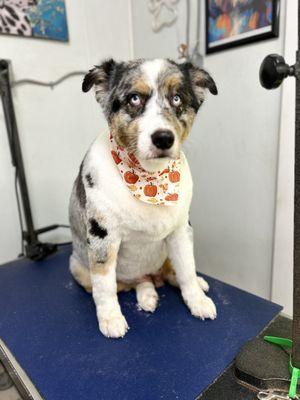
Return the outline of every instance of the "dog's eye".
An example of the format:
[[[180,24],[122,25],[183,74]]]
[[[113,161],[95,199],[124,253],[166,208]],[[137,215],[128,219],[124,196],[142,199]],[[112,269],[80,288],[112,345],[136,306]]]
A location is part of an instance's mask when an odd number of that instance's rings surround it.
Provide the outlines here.
[[[131,94],[129,101],[132,106],[139,107],[141,105],[142,101],[139,95],[137,94],[133,94],[132,96]]]
[[[181,97],[177,94],[176,94],[172,97],[171,101],[172,105],[176,107],[180,106],[182,103]]]

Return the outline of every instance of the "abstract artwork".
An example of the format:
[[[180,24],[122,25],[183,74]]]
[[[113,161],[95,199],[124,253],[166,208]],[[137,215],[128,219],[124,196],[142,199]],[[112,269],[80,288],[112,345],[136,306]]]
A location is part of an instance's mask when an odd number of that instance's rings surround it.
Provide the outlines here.
[[[207,53],[211,53],[217,51],[247,43],[272,37],[277,37],[279,29],[279,0],[206,0],[206,49]]]
[[[49,39],[61,41],[68,41],[68,31],[66,15],[65,0],[0,0],[0,33],[2,34]]]

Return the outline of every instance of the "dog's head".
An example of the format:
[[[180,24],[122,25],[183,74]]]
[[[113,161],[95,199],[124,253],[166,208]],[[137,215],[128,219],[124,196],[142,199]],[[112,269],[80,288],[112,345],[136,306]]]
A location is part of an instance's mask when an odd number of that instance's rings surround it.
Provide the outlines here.
[[[204,99],[205,88],[216,96],[217,89],[214,81],[208,73],[190,63],[178,64],[172,60],[157,59],[150,61],[141,60],[118,63],[111,59],[94,68],[85,77],[81,88],[86,92],[95,86],[96,99],[101,105],[109,124],[112,133],[118,145],[125,147],[139,158],[146,160],[164,157],[175,158],[179,155],[181,144],[187,136],[191,128],[195,116]]]

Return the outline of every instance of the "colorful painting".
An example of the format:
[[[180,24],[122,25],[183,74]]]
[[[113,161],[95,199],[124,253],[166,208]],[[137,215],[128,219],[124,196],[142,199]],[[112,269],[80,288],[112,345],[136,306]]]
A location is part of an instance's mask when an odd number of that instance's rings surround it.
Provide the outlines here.
[[[0,33],[2,34],[41,38],[63,41],[68,41],[68,31],[66,15],[65,0],[0,0]]]
[[[206,48],[208,53],[259,40],[278,36],[279,22],[279,0],[206,0]]]

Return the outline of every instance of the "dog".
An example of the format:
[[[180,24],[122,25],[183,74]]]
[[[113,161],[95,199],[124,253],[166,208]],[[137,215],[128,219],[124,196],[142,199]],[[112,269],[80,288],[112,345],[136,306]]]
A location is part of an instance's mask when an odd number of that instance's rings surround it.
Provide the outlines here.
[[[208,73],[189,62],[180,64],[168,59],[140,60],[119,63],[111,59],[90,70],[84,78],[82,86],[83,92],[87,92],[94,86],[96,99],[100,104],[108,122],[109,132],[102,134],[94,141],[83,160],[71,194],[69,213],[73,244],[73,250],[70,260],[70,270],[77,282],[93,295],[100,330],[105,337],[122,338],[129,328],[119,304],[117,294],[119,290],[135,289],[139,309],[153,313],[159,303],[156,288],[166,281],[179,287],[183,298],[192,315],[201,319],[216,319],[216,308],[213,302],[204,292],[208,290],[208,285],[203,278],[197,277],[193,249],[192,229],[189,223],[189,211],[192,195],[192,179],[189,167],[181,146],[190,131],[195,116],[204,99],[206,88],[214,95],[218,93],[215,82]]]

